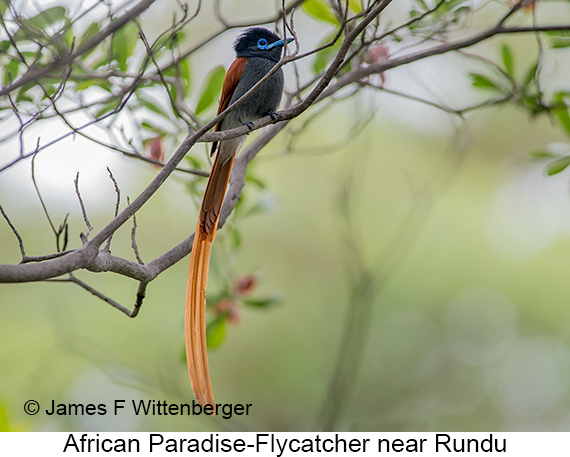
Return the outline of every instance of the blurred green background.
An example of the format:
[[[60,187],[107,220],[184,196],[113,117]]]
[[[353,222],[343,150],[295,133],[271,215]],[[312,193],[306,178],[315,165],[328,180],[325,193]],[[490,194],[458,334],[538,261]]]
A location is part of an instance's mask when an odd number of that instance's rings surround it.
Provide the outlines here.
[[[239,326],[228,326],[224,343],[208,352],[217,403],[252,403],[251,415],[228,420],[199,417],[118,415],[72,417],[26,416],[23,403],[34,398],[43,408],[52,403],[105,403],[111,410],[114,399],[151,399],[185,404],[193,398],[183,357],[183,315],[187,260],[181,261],[150,284],[141,314],[133,321],[74,285],[53,283],[0,285],[0,429],[65,431],[314,430],[324,405],[347,318],[354,310],[355,257],[375,279],[370,298],[372,305],[361,362],[335,429],[355,431],[407,431],[567,430],[570,426],[570,320],[568,266],[570,255],[570,206],[567,173],[546,177],[543,163],[533,161],[527,152],[568,139],[548,118],[532,119],[513,108],[491,108],[471,114],[461,123],[438,110],[385,94],[362,92],[355,97],[338,103],[294,137],[296,147],[288,151],[286,133],[270,144],[250,166],[250,175],[264,179],[266,189],[248,189],[248,203],[262,201],[266,211],[232,219],[216,240],[209,289],[213,294],[229,279],[253,272],[260,280],[255,296],[280,296],[279,304],[266,310],[241,306]],[[139,248],[147,262],[185,238],[195,225],[196,206],[186,191],[186,176],[176,176],[137,215]],[[109,164],[125,195],[135,196],[157,172],[146,165],[110,154],[90,163],[87,152],[75,151],[78,161],[95,170],[84,196],[93,226],[101,228],[112,215],[115,194],[104,169]],[[0,180],[0,201],[23,236],[29,255],[52,251],[53,240],[29,179],[29,164],[21,164]],[[464,65],[444,56],[386,74],[388,87],[422,81],[457,106],[483,97],[469,86]],[[62,164],[61,187],[52,186],[53,176],[42,176],[46,201],[56,215],[70,214],[72,247],[78,245],[77,233],[85,231],[73,190],[73,177],[81,165]],[[81,272],[77,275],[126,306],[134,301],[135,283],[115,275]],[[231,63],[230,34],[217,52],[200,53],[193,68],[197,82],[215,65]],[[14,236],[4,222],[0,227],[1,263],[17,262],[20,256]],[[124,227],[113,240],[112,253],[130,257],[130,227]],[[312,30],[308,19],[299,21],[301,41],[317,42],[320,29]],[[361,134],[345,143],[354,122],[369,118],[374,115]],[[528,40],[513,38],[510,45],[524,61]],[[553,81],[567,68],[566,52],[550,74]],[[501,39],[479,48],[493,57]],[[56,158],[48,152],[37,160],[38,169]],[[207,21],[188,35],[191,41],[209,26]],[[445,80],[463,74],[456,87],[446,87]],[[233,250],[232,231],[241,235],[240,248]],[[305,122],[302,116],[291,124],[298,129]]]

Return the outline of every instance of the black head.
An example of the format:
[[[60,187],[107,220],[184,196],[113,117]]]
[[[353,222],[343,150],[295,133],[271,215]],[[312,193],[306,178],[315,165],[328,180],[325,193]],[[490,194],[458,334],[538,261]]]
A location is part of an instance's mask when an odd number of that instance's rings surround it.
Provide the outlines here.
[[[253,27],[245,30],[236,40],[234,44],[234,49],[236,53],[237,57],[263,57],[278,62],[280,59],[284,42],[279,36],[267,29],[260,27]],[[288,38],[287,42],[292,41],[292,38]]]

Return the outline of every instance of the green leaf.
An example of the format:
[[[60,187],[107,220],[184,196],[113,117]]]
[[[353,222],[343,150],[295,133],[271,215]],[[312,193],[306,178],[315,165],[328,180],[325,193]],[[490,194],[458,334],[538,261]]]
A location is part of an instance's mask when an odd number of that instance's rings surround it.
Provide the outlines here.
[[[157,134],[162,136],[166,136],[167,134],[163,129],[148,122],[144,121],[141,122],[141,127],[153,133],[153,134]]]
[[[105,52],[102,56],[93,63],[93,68],[99,68],[108,65],[110,61],[109,56],[107,52]]]
[[[351,10],[357,14],[361,13],[363,10],[362,4],[362,0],[349,0],[349,7]]]
[[[66,51],[67,51],[72,48],[74,44],[75,38],[72,27],[68,24],[68,28],[64,31],[63,38],[65,43],[67,47]]]
[[[462,6],[454,10],[453,12],[455,16],[454,22],[455,24],[458,20],[460,15],[463,15],[468,13],[472,11],[471,7],[467,5],[463,6]]]
[[[34,101],[34,99],[30,96],[27,94],[20,94],[20,92],[16,98],[16,103],[27,102],[33,103]]]
[[[263,298],[255,299],[243,299],[242,302],[247,305],[254,307],[261,308],[269,308],[278,305],[282,301],[281,297],[275,296]]]
[[[87,43],[97,35],[99,34],[100,30],[99,24],[97,22],[93,22],[85,31],[81,37],[79,41],[79,49]],[[97,47],[94,47],[89,51],[83,54],[83,58],[87,56]]]
[[[175,48],[185,39],[185,34],[181,31],[179,31],[175,33],[166,37],[164,41],[163,45],[166,49],[171,50]]]
[[[128,59],[133,54],[138,38],[138,29],[133,22],[129,22],[122,27],[113,34],[111,47],[113,58],[116,62],[119,69],[123,71],[126,71],[128,67]]]
[[[22,19],[23,25],[33,28],[40,31],[57,22],[66,19],[66,12],[65,8],[60,6],[55,6],[47,9],[41,12],[37,15],[29,19]]]
[[[48,96],[51,97],[54,95],[58,87],[56,86],[58,85],[49,85],[49,84],[43,86],[45,90],[45,92],[42,98],[43,99],[47,98]]]
[[[469,75],[471,78],[473,87],[476,87],[482,89],[501,90],[498,85],[493,82],[486,76],[480,74],[470,73]]]
[[[172,38],[168,35],[163,35],[153,42],[151,48],[156,61],[157,60],[168,51],[167,42]],[[138,70],[139,72],[144,69],[144,65],[149,65],[142,60],[141,66]]]
[[[567,106],[566,108],[558,108],[553,110],[554,113],[559,122],[565,129],[569,134],[570,132],[570,117]]]
[[[502,58],[504,67],[506,71],[510,76],[514,77],[514,63],[512,53],[509,46],[507,44],[503,44],[502,49]]]
[[[554,103],[561,106],[552,110],[559,122],[565,129],[570,134],[570,115],[568,110],[568,106],[565,103],[565,98],[569,95],[563,92],[559,92],[554,95]]]
[[[162,70],[163,75],[172,77],[176,77],[177,73],[177,67],[176,65],[172,65],[168,67],[167,67]]]
[[[550,38],[548,42],[550,48],[563,48],[570,47],[570,31],[551,31],[546,33]]]
[[[7,10],[10,3],[10,0],[0,0],[0,14],[4,15]]]
[[[184,87],[184,91],[185,95],[188,95],[190,91],[192,79],[191,81],[191,71],[190,64],[188,59],[184,59],[179,62],[179,70],[180,78]]]
[[[561,155],[560,154],[554,153],[544,149],[536,149],[538,150],[529,151],[529,154],[533,160],[537,160],[552,159],[557,158]]]
[[[111,99],[104,103],[98,110],[95,114],[95,118],[97,118],[97,119],[114,110],[119,106],[120,100],[115,99]]]
[[[31,89],[37,87],[37,85],[34,81],[24,84],[20,89],[16,97],[16,103],[18,103],[22,101],[32,101],[31,95],[27,94],[27,92]]]
[[[545,169],[547,174],[550,176],[560,173],[570,165],[570,155],[568,155],[548,164]]]
[[[555,37],[566,37],[570,38],[570,30],[561,30],[557,31],[549,31],[545,32],[548,36]]]
[[[415,2],[421,10],[426,11],[429,9],[427,5],[424,0],[416,0],[416,2]]]
[[[519,102],[523,105],[523,108],[528,109],[533,116],[542,113],[549,110],[549,108],[543,105],[541,98],[541,94],[533,94],[531,95],[523,95]]]
[[[184,90],[184,94],[188,95],[191,85],[191,72],[190,65],[187,59],[185,59],[180,61],[176,64],[168,67],[162,70],[163,74],[167,76],[178,78],[181,82]],[[170,85],[169,89],[174,99],[176,99],[175,85]]]
[[[210,72],[207,78],[207,82],[200,96],[196,109],[196,114],[199,115],[213,104],[219,97],[222,88],[223,80],[225,76],[225,71],[222,66],[218,66]]]
[[[303,4],[303,9],[311,16],[321,21],[337,25],[339,24],[338,18],[327,4],[322,0],[306,0]]]
[[[192,168],[198,170],[202,170],[206,167],[205,166],[204,162],[192,155],[188,154],[185,157],[185,159],[188,163],[191,169]]]
[[[27,62],[33,62],[37,57],[37,52],[25,51],[20,51],[20,54],[24,57],[24,61]],[[59,78],[55,81],[60,82],[61,82],[61,78],[60,80]],[[54,82],[53,77],[51,82]]]
[[[453,11],[457,12],[457,11],[466,9],[470,9],[470,7],[466,4],[466,0],[448,0],[445,5],[445,9],[449,11]]]
[[[330,48],[326,48],[316,53],[315,58],[313,64],[313,73],[318,74],[325,69],[327,64],[329,60],[329,56],[333,53]]]
[[[208,324],[206,328],[206,334],[207,346],[212,349],[220,346],[225,338],[226,328],[226,323],[225,314],[221,314]]]
[[[3,82],[4,85],[8,85],[10,82],[15,80],[18,74],[19,65],[20,65],[19,61],[15,59],[13,59],[4,67],[4,71]]]
[[[317,52],[313,64],[313,70],[314,74],[318,74],[325,69],[328,64],[336,54],[341,45],[341,41],[340,37],[333,45],[323,49]],[[319,45],[320,46],[330,42],[337,34],[332,34]]]
[[[139,101],[140,105],[161,116],[168,120],[172,120],[171,116],[166,111],[162,109],[158,103],[148,98],[140,93],[137,93],[137,100]]]
[[[538,59],[527,71],[525,74],[523,81],[523,87],[527,87],[534,79],[539,65]]]
[[[88,79],[84,80],[77,80],[76,91],[84,90],[94,85],[106,91],[111,92],[111,86],[108,80],[104,79]]]
[[[550,47],[554,49],[565,48],[570,47],[570,38],[559,38],[555,39],[551,39],[549,42]]]

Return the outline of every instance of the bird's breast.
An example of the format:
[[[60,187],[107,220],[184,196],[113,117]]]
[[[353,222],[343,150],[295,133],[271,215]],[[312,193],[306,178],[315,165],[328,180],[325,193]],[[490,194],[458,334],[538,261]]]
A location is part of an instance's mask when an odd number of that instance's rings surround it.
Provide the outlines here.
[[[274,75],[227,117],[223,124],[224,129],[237,127],[246,122],[250,122],[265,116],[268,112],[277,110],[282,96],[284,81],[282,70],[280,68]],[[236,101],[247,92],[271,70],[276,63],[268,59],[255,57],[250,57],[248,59],[233,95],[230,104]]]

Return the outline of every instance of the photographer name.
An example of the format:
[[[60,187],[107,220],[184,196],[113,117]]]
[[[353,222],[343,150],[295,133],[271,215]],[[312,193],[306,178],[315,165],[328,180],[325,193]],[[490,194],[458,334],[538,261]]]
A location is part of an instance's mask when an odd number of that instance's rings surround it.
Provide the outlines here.
[[[107,415],[110,410],[115,416],[127,409],[131,410],[135,415],[154,416],[185,416],[212,415],[220,416],[225,419],[229,419],[234,416],[249,415],[252,404],[207,404],[202,406],[194,400],[189,404],[185,403],[183,404],[169,403],[165,401],[149,400],[131,400],[130,403],[125,400],[116,399],[111,409],[105,404],[57,403],[52,399],[51,406],[45,409],[45,414],[50,415],[64,416]]]

